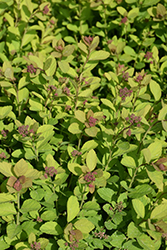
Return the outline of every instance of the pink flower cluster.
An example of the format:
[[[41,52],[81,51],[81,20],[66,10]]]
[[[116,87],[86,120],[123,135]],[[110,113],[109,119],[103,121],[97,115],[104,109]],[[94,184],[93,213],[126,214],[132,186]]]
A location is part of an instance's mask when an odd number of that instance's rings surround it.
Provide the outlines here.
[[[31,244],[31,250],[40,250],[41,249],[41,245],[39,241],[38,243],[36,242],[35,242]]]
[[[43,10],[43,14],[46,15],[49,11],[48,5],[46,5]]]
[[[57,174],[57,170],[53,167],[47,167],[46,165],[45,170],[44,178],[45,176],[45,178],[52,177]]]
[[[123,72],[123,76],[122,76],[124,80],[124,81],[128,81],[129,75],[129,73],[127,72]]]
[[[28,72],[32,74],[32,73],[36,73],[37,69],[35,68],[33,68],[35,67],[31,64],[27,66],[27,72]]]
[[[65,110],[69,111],[71,108],[71,106],[70,105],[66,105]]]
[[[57,87],[53,85],[49,85],[47,89],[49,91],[56,91],[57,89]]]
[[[6,156],[4,152],[1,152],[0,155],[0,159],[5,159],[6,157]]]
[[[80,152],[76,150],[72,151],[71,155],[74,157],[82,155],[82,152]]]
[[[86,45],[89,46],[90,46],[91,42],[93,41],[93,37],[90,36],[88,37],[85,36],[83,40]]]
[[[63,90],[64,93],[69,96],[70,95],[70,91],[68,87],[65,87]]]
[[[24,175],[23,175],[18,178],[20,179],[17,179],[13,186],[13,187],[16,191],[20,191],[22,188],[21,182],[22,183],[24,183],[26,179]]]
[[[3,137],[7,137],[7,135],[9,131],[7,130],[2,130],[1,133]]]
[[[107,239],[108,237],[109,236],[104,233],[106,232],[97,232],[99,233],[96,232],[94,233],[95,237],[102,239]]]
[[[89,172],[84,176],[84,180],[88,183],[95,181],[95,174],[96,176],[97,172]]]
[[[125,101],[126,97],[131,96],[131,95],[133,91],[132,90],[128,90],[126,87],[122,89],[120,89],[120,93],[119,96],[122,97],[122,100]]]
[[[142,125],[140,123],[142,119],[140,116],[136,116],[133,114],[131,114],[130,117],[127,117],[124,119],[132,124],[135,124],[136,122],[138,128],[139,127]]]
[[[152,60],[153,56],[152,58],[153,54],[154,53],[147,51],[144,57],[148,60],[151,58]]]
[[[88,120],[88,123],[90,127],[94,127],[96,123],[97,119],[91,116],[90,116]]]
[[[23,125],[19,127],[18,126],[18,130],[19,134],[23,136],[24,137],[28,136],[30,133],[34,133],[34,130],[32,129],[28,130],[29,126],[30,125],[25,125],[27,126]]]
[[[123,22],[125,24],[127,21],[128,20],[126,16],[123,18],[122,18],[120,23],[122,24]]]

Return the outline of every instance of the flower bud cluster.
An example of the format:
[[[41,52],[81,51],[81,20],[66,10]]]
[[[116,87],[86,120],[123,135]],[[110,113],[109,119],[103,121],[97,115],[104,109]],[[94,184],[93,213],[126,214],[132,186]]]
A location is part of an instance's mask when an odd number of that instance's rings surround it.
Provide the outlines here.
[[[45,178],[52,177],[57,174],[57,170],[53,167],[47,167],[46,165],[45,170],[44,178],[45,176]]]
[[[27,66],[27,72],[28,72],[32,74],[32,73],[36,73],[37,69],[35,68],[33,68],[35,67],[31,64]]]
[[[153,57],[153,53],[148,51],[147,51],[144,57],[148,60],[153,58],[152,55]]]
[[[43,221],[38,215],[37,220],[37,222],[42,222]]]
[[[123,24],[121,23],[125,24],[127,21],[129,19],[125,16],[126,17],[122,18],[120,23]]]
[[[76,150],[72,151],[71,155],[74,157],[82,155],[82,152],[80,152]]]
[[[88,46],[90,46],[91,42],[93,41],[93,37],[90,36],[88,37],[85,36],[83,39],[84,43]]]
[[[22,187],[21,183],[19,179],[18,178],[14,184],[13,188],[17,191],[19,191],[23,188]]]
[[[55,49],[56,51],[61,53],[63,50],[64,49],[62,45],[58,45],[60,46],[55,46]]]
[[[1,133],[3,137],[7,137],[7,135],[9,131],[7,130],[2,130]]]
[[[34,130],[33,129],[27,130],[29,129],[29,125],[25,125],[27,126],[23,125],[19,127],[18,126],[18,130],[19,134],[23,136],[24,137],[28,136],[32,133],[34,133]]]
[[[88,123],[90,127],[94,127],[96,123],[97,119],[91,116],[90,116],[88,120]]]
[[[66,105],[65,110],[69,111],[71,108],[71,106],[70,105]]]
[[[69,96],[70,95],[70,91],[68,87],[65,87],[63,90],[64,93]]]
[[[122,76],[124,80],[124,81],[128,81],[129,75],[129,73],[127,72],[123,72],[123,76]]]
[[[108,237],[109,236],[104,233],[106,232],[97,232],[99,233],[96,232],[94,233],[95,237],[102,239],[107,239]]]
[[[49,11],[48,5],[46,5],[43,10],[43,14],[46,15]]]
[[[39,241],[38,243],[36,242],[35,242],[31,244],[31,250],[40,250],[41,249],[41,245]]]
[[[142,119],[140,116],[135,116],[135,114],[131,114],[130,117],[126,117],[125,120],[132,124],[136,124],[138,128],[139,127],[142,125],[140,123]]]
[[[131,95],[133,91],[132,90],[128,90],[126,87],[122,89],[120,89],[120,94],[119,95],[122,99],[122,101],[125,101],[126,97],[131,96]]]
[[[20,179],[17,179],[13,186],[13,187],[16,191],[20,191],[22,188],[22,184],[25,183],[26,179],[24,175],[23,175],[18,178]]]
[[[95,175],[98,173],[94,171],[95,172],[89,172],[84,176],[84,180],[88,183],[95,181]]]
[[[121,201],[115,205],[115,209],[113,209],[119,212],[122,212],[123,208],[124,209],[122,201]]]
[[[57,87],[53,85],[49,85],[47,89],[47,91],[56,91],[57,89]]]
[[[0,159],[5,159],[6,157],[6,156],[4,152],[1,152],[0,155]]]
[[[61,83],[62,83],[66,82],[67,78],[65,77],[59,77],[58,81]]]

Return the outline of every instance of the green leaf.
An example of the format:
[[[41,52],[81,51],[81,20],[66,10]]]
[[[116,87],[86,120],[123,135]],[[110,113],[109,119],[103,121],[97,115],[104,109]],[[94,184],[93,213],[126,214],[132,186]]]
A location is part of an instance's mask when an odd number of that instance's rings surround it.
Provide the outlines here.
[[[123,165],[127,167],[134,168],[136,168],[136,164],[134,159],[133,158],[129,156],[126,156],[122,158],[121,163]]]
[[[125,54],[131,55],[132,56],[136,56],[136,53],[134,49],[129,46],[125,46],[124,50]]]
[[[1,173],[7,177],[13,176],[13,174],[11,170],[12,169],[12,165],[10,163],[4,162],[0,162],[0,173]]]
[[[87,211],[92,210],[96,210],[97,211],[101,209],[99,204],[95,201],[90,201],[86,202],[83,206],[84,211],[85,210],[89,210]]]
[[[64,61],[59,61],[58,64],[59,67],[63,73],[67,73],[69,71],[70,67],[68,62]]]
[[[167,208],[166,210],[167,204],[167,200],[164,200],[163,203],[162,203],[154,208],[152,212],[151,211],[151,215],[150,218],[153,219],[157,219],[159,220],[167,217]]]
[[[166,105],[159,111],[158,120],[164,120],[167,113],[167,105]]]
[[[156,142],[150,144],[148,148],[151,153],[151,159],[154,160],[152,159],[157,159],[161,156],[162,152],[162,143],[160,141],[156,141]]]
[[[91,149],[95,149],[98,145],[98,143],[94,140],[90,140],[86,142],[85,142],[82,147],[81,150],[82,153],[89,151]]]
[[[42,111],[43,107],[42,104],[37,101],[36,101],[32,99],[30,99],[29,102],[30,106],[30,110],[35,111]]]
[[[107,59],[110,55],[110,53],[106,51],[100,50],[98,51],[94,51],[90,56],[89,61],[103,60]]]
[[[135,211],[139,217],[144,218],[145,216],[145,208],[143,203],[138,199],[133,199],[132,201],[133,207]]]
[[[38,211],[41,207],[40,203],[38,201],[30,199],[28,199],[24,201],[21,207],[21,209],[20,209],[22,213],[24,213],[32,211]]]
[[[139,227],[135,226],[134,222],[132,222],[128,225],[127,234],[128,237],[134,239],[132,238],[136,238],[142,234],[138,228]]]
[[[90,46],[89,47],[90,52],[91,52],[98,46],[99,42],[99,37],[97,36],[95,37],[94,37],[92,42]]]
[[[68,163],[68,168],[70,171],[71,172],[75,175],[80,175],[82,172],[81,166],[79,164],[75,163]]]
[[[161,90],[160,85],[153,80],[151,80],[149,86],[152,93],[156,102],[157,101],[161,98]]]
[[[21,48],[22,47],[26,45],[33,40],[36,34],[36,31],[34,30],[31,30],[27,31],[23,37],[22,42]]]
[[[142,3],[142,7],[149,7],[157,4],[160,0],[146,0]]]
[[[82,133],[82,131],[79,127],[79,124],[77,123],[73,123],[68,127],[68,131],[73,134],[78,134]]]
[[[13,169],[17,177],[18,175],[18,177],[24,175],[25,175],[28,169],[28,164],[24,159],[20,159],[15,165]]]
[[[141,151],[144,156],[146,163],[149,163],[151,160],[151,153],[149,149],[147,148],[145,148]]]
[[[118,248],[122,248],[122,244],[125,239],[126,239],[125,235],[118,231],[116,231],[110,236],[112,237],[111,244],[113,246]]]
[[[40,231],[49,235],[59,235],[63,233],[63,231],[59,224],[56,222],[48,222],[44,223],[40,228]]]
[[[4,119],[11,111],[12,110],[12,106],[6,106],[4,107],[0,107],[0,119]]]
[[[132,191],[127,195],[131,198],[136,198],[136,199],[141,197],[145,195],[147,195],[153,191],[152,187],[151,186],[147,184],[142,184],[144,185],[139,185],[134,188],[133,191]]]
[[[78,46],[80,49],[81,50],[86,54],[88,54],[87,48],[85,44],[80,41],[78,44]]]
[[[27,100],[29,96],[29,92],[27,88],[22,88],[22,89],[18,91],[18,97],[19,103],[24,102],[22,101],[27,101]]]
[[[91,172],[92,171],[95,169],[97,162],[97,157],[95,152],[92,148],[88,153],[86,158],[86,162],[87,166]]]
[[[107,99],[102,98],[99,100],[101,100],[103,104],[109,107],[113,110],[116,111],[114,106],[112,102],[111,101]]]
[[[139,8],[135,8],[131,9],[128,13],[128,18],[129,18],[133,19],[137,17],[139,13]]]
[[[143,233],[141,236],[137,237],[137,240],[140,245],[141,246],[145,249],[143,250],[155,250],[154,243],[153,239],[152,241],[150,237]]]
[[[0,239],[0,249],[3,250],[8,249],[10,246],[5,242],[4,237],[5,236],[1,236]],[[1,10],[0,9],[0,11],[1,11]]]
[[[98,193],[101,198],[106,201],[110,203],[111,203],[112,196],[114,195],[114,191],[112,189],[108,188],[104,188],[106,187],[102,188],[101,188],[97,190]]]
[[[47,221],[52,221],[56,219],[57,217],[56,211],[54,210],[48,210],[44,212],[41,214],[41,219]]]
[[[76,110],[74,113],[75,113],[75,118],[80,121],[80,122],[85,123],[86,119],[86,117],[85,112],[84,112],[80,110]]]
[[[44,69],[47,76],[53,76],[56,70],[56,61],[54,57],[53,56],[49,56],[44,65]]]
[[[7,203],[4,203],[0,204],[0,216],[6,216],[16,214],[16,211],[13,203],[5,202]]]
[[[148,165],[146,168],[147,173],[149,177],[151,180],[152,181],[156,184],[157,188],[161,191],[163,191],[163,183],[164,179],[163,176],[163,172],[155,170],[153,166]]]
[[[9,224],[7,227],[7,236],[11,239],[12,239],[22,231],[22,229],[20,225],[13,224]]]
[[[117,10],[122,16],[126,16],[127,14],[127,13],[126,9],[121,6],[119,6],[118,5]]]
[[[38,188],[36,189],[31,191],[30,194],[31,198],[38,201],[42,200],[42,199],[44,196],[44,192],[42,188]]]
[[[9,202],[13,201],[16,201],[16,198],[12,195],[8,193],[0,193],[0,203],[8,202],[11,201]]]
[[[74,223],[75,228],[79,230],[84,234],[87,234],[94,229],[95,225],[94,227],[93,223],[88,220],[89,219],[84,218],[82,219],[81,219]]]
[[[70,45],[70,44],[66,46],[63,51],[63,56],[66,57],[70,56],[74,51],[75,50],[75,46],[74,45]]]
[[[97,134],[99,130],[97,127],[89,127],[91,128],[86,128],[85,131],[85,133],[91,137],[95,137]]]
[[[40,67],[38,68],[43,69],[43,64],[42,60],[38,57],[33,55],[29,55],[30,62],[31,60],[34,64],[35,62],[36,67]]]
[[[80,210],[79,207],[79,203],[77,197],[72,195],[73,196],[70,196],[67,202],[67,221],[69,222],[73,220],[78,214]]]

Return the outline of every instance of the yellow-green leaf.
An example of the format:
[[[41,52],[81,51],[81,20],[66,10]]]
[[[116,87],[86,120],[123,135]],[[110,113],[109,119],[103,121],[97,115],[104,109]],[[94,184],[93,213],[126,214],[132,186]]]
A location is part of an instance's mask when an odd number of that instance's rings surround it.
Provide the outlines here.
[[[67,202],[67,221],[69,222],[73,220],[78,214],[80,210],[79,207],[79,203],[77,197],[72,195],[73,196],[70,196]]]

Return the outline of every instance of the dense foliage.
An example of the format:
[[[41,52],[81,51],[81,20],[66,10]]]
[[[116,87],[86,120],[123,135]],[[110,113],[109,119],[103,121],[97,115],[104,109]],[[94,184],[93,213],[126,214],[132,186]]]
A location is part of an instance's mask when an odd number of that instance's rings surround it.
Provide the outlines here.
[[[47,0],[0,0],[0,138],[1,142],[0,151],[0,249],[73,250],[111,249],[134,250],[141,249],[150,250],[167,249],[167,149],[167,54],[167,34],[166,30],[167,20],[167,0]]]

